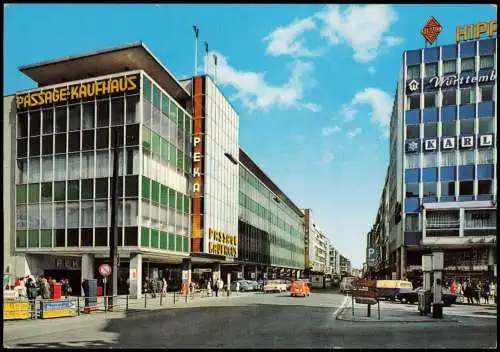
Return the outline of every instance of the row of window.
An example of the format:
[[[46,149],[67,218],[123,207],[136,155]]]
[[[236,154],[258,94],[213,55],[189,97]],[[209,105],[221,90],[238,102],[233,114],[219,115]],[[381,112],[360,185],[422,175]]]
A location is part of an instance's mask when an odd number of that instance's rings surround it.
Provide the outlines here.
[[[458,73],[457,68],[457,59],[452,59],[450,60],[445,60],[438,62],[425,63],[421,66],[420,64],[412,65],[407,66],[407,79],[438,76],[440,72],[444,75]],[[468,58],[460,58],[460,72],[463,73],[476,71],[476,57],[472,57]],[[485,55],[479,57],[479,69],[489,69],[494,68],[494,55]],[[441,71],[439,69],[439,65],[441,62]],[[421,69],[423,65],[424,70]]]
[[[124,98],[119,98],[100,100],[85,103],[39,110],[31,110],[28,112],[19,112],[17,115],[17,138],[57,133],[62,133],[70,131],[91,130],[95,128],[133,124],[139,122],[139,96],[135,95]]]
[[[458,166],[458,174],[456,166],[438,168],[434,167],[423,168],[422,170],[418,168],[406,169],[404,174],[405,182],[420,182],[421,180],[424,182],[437,182],[438,180],[445,181],[452,181],[457,179],[457,174],[459,180],[471,180],[476,179],[481,180],[494,179],[494,168],[493,164],[488,164],[486,165],[478,165],[476,170],[474,165]]]
[[[495,157],[494,149],[489,148],[487,149],[477,149],[477,159],[476,156],[476,150],[461,150],[457,152],[455,151],[442,151],[438,153],[408,154],[405,157],[405,169],[439,167],[443,167],[461,165],[471,165],[476,164],[480,165],[493,164],[495,161],[494,157]]]
[[[64,154],[70,152],[86,151],[114,148],[114,134],[118,133],[117,147],[130,146],[139,146],[139,125],[128,125],[125,132],[124,127],[115,127],[111,129],[105,128],[80,132],[61,133],[53,135],[36,136],[27,138],[21,138],[17,140],[17,156],[20,157],[45,155],[60,154]]]
[[[150,154],[145,151],[151,151],[153,158],[156,156],[162,160],[163,164],[169,163],[181,170],[187,173],[191,173],[192,166],[192,162],[190,157],[191,153],[190,151],[186,153],[178,149],[172,144],[147,128],[148,127],[143,126],[143,140],[142,145],[145,150],[143,154]]]
[[[60,229],[52,230],[48,229],[36,230],[16,230],[16,248],[49,248],[80,247],[109,247],[110,233],[109,228],[82,228],[80,229]],[[171,233],[161,232],[143,227],[141,233],[141,246],[160,249],[187,253],[189,249],[189,238]],[[124,228],[118,227],[118,246],[130,246],[137,247],[139,238],[138,227],[126,227]]]
[[[98,178],[94,179],[88,179],[27,184],[16,186],[16,204],[26,204],[52,202],[60,202],[76,200],[107,199],[111,198],[111,189],[110,178]],[[118,180],[118,197],[138,197],[138,176],[127,176]]]
[[[453,137],[461,135],[486,134],[495,133],[494,118],[480,118],[476,119],[470,119],[435,122],[430,122],[419,124],[406,124],[406,132],[405,139],[412,139],[440,137]]]
[[[460,88],[460,94],[457,94],[457,88],[448,89],[444,89],[439,92],[435,91],[413,94],[407,96],[407,110],[429,108],[445,106],[474,104],[477,102],[490,102],[495,101],[494,89],[494,85],[484,85],[478,87],[478,99],[476,99],[476,87]],[[423,94],[423,99],[420,98]]]
[[[450,181],[446,182],[431,182],[423,183],[422,194],[420,194],[420,183],[405,183],[405,190],[406,198],[417,198],[434,197],[438,196],[438,187],[440,191],[440,196],[461,196],[474,195],[474,181]],[[491,195],[493,191],[493,180],[477,180],[477,195]]]
[[[142,179],[142,190],[141,194],[143,198],[166,207],[168,206],[171,209],[177,209],[177,211],[181,212],[188,215],[191,211],[191,198],[188,196],[174,190],[165,185],[160,184],[160,183],[143,176]]]
[[[16,175],[17,184],[21,184],[45,181],[59,181],[77,179],[109,177],[112,176],[112,160],[113,156],[107,151],[98,151],[96,152],[90,152],[74,153],[51,156],[37,157],[17,160]],[[138,149],[132,148],[119,150],[119,159],[118,176],[139,174]]]
[[[423,209],[421,204],[430,203],[435,203],[439,202],[441,203],[458,202],[481,201],[491,201],[494,197],[490,195],[476,195],[478,196],[470,195],[461,195],[457,197],[453,196],[443,196],[439,197],[439,198],[435,196],[431,197],[417,198],[405,198],[404,203],[404,213],[420,213]]]

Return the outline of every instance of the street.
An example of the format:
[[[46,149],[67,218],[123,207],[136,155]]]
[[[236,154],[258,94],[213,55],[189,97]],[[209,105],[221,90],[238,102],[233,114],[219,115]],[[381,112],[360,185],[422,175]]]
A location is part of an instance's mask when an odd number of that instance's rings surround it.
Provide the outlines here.
[[[424,321],[403,324],[396,322],[358,322],[337,320],[336,316],[342,311],[341,306],[347,302],[344,296],[333,292],[316,290],[309,298],[291,297],[287,294],[248,294],[231,298],[223,297],[195,302],[188,306],[136,313],[113,313],[40,321],[16,322],[5,324],[3,344],[7,347],[25,347],[32,348],[55,347],[172,347],[212,348],[245,347],[332,348],[336,347],[351,348],[415,348],[465,347],[484,348],[496,346],[496,319],[478,318],[467,315],[454,317],[459,319],[452,322],[434,320],[430,317]],[[381,311],[412,309],[400,304],[381,304]],[[358,308],[361,315],[366,311]]]

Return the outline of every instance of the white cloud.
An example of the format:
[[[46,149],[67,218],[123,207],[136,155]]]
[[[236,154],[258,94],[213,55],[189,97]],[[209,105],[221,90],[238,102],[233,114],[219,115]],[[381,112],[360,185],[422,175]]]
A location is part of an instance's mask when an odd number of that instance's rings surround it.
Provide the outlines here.
[[[369,114],[372,123],[378,124],[382,131],[384,137],[388,136],[389,130],[388,131],[393,104],[393,97],[386,92],[377,88],[365,88],[364,90],[357,93],[353,98],[350,105],[353,107],[362,104],[366,104],[370,106],[371,110]]]
[[[373,75],[376,73],[376,68],[374,66],[370,66],[368,69],[368,72]]]
[[[321,132],[323,136],[329,136],[335,133],[340,131],[341,130],[339,126],[334,126],[332,127],[324,127]]]
[[[321,161],[324,164],[330,164],[335,158],[335,157],[332,152],[327,152],[323,154]]]
[[[347,7],[342,13],[339,5],[328,5],[326,9],[314,15],[324,23],[320,31],[321,36],[327,39],[331,45],[335,45],[344,42],[352,48],[354,52],[354,59],[359,62],[369,62],[376,58],[382,48],[397,45],[403,42],[403,38],[386,35],[392,24],[398,20],[397,14],[390,5],[355,5]]]
[[[349,138],[353,138],[360,134],[362,131],[362,129],[358,127],[353,130],[348,131],[347,133],[347,137]]]
[[[279,27],[272,32],[262,40],[268,42],[266,52],[272,56],[289,55],[295,57],[310,57],[319,55],[320,51],[312,51],[304,47],[304,41],[301,37],[304,32],[315,29],[316,25],[311,17],[307,17],[307,18],[296,20],[286,27]]]
[[[299,60],[295,61],[291,68],[291,75],[287,82],[280,85],[273,85],[266,81],[265,73],[239,70],[229,65],[227,58],[219,53],[211,52],[208,57],[212,57],[214,53],[218,56],[217,75],[217,83],[223,85],[229,85],[235,88],[237,92],[234,97],[242,102],[244,106],[250,110],[268,110],[272,107],[277,106],[283,108],[302,108],[301,101],[305,88],[313,84],[311,77],[314,67],[311,63],[304,62]],[[209,65],[212,67],[208,72],[213,72],[213,64],[210,59]]]
[[[322,109],[322,107],[314,103],[307,103],[302,105],[303,107],[313,112],[320,112]]]
[[[341,114],[343,117],[345,122],[348,122],[353,120],[358,111],[351,106],[344,104],[342,107]]]

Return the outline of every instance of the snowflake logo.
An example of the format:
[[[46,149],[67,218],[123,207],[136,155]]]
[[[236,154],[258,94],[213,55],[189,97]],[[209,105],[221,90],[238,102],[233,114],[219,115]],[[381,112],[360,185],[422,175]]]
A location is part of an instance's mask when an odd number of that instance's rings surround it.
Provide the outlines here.
[[[419,82],[417,80],[413,79],[410,83],[409,81],[408,87],[411,92],[414,92],[419,89]]]
[[[418,150],[418,143],[415,141],[413,141],[408,144],[408,149],[410,152],[414,152]]]

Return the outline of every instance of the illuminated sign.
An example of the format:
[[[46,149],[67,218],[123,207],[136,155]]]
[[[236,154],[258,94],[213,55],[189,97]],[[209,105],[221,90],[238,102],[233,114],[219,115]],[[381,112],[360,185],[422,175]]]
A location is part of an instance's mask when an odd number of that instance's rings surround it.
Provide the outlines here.
[[[64,86],[42,90],[32,91],[28,93],[16,95],[16,104],[18,110],[31,108],[35,108],[56,103],[65,102],[69,102],[82,99],[103,96],[111,94],[130,92],[135,91],[139,89],[139,74],[127,76],[112,78],[86,83],[79,83],[68,86]]]
[[[209,230],[209,254],[221,255],[224,256],[237,257],[237,253],[238,237],[235,235],[230,235],[225,233],[221,231],[217,231],[211,228]]]
[[[441,141],[441,149],[444,150],[450,150],[455,149],[455,137],[443,137]]]
[[[429,44],[433,44],[442,30],[442,27],[435,18],[431,16],[423,28],[421,32],[421,33],[426,40]]]
[[[203,231],[204,227],[203,220],[204,209],[203,194],[204,176],[203,172],[204,168],[204,117],[205,95],[205,78],[201,76],[193,78],[193,103],[194,107],[193,122],[193,163],[192,214],[192,244],[191,248],[192,252],[199,253],[204,251],[203,238]]]
[[[497,31],[497,20],[492,20],[488,22],[478,22],[474,24],[459,26],[456,27],[456,42],[479,39],[483,34],[487,34],[491,38]]]
[[[430,138],[423,140],[422,145],[420,140],[407,140],[405,143],[405,149],[406,153],[414,153],[419,152],[422,146],[424,152],[437,152],[439,144],[438,142],[438,138]],[[494,134],[484,134],[478,136],[477,145],[479,148],[492,147],[494,143]],[[442,137],[440,140],[440,150],[452,150],[456,149],[457,144],[456,137]],[[460,136],[459,139],[460,145],[459,143],[460,148],[472,148],[476,145],[476,141],[475,136],[469,135],[471,136]]]

